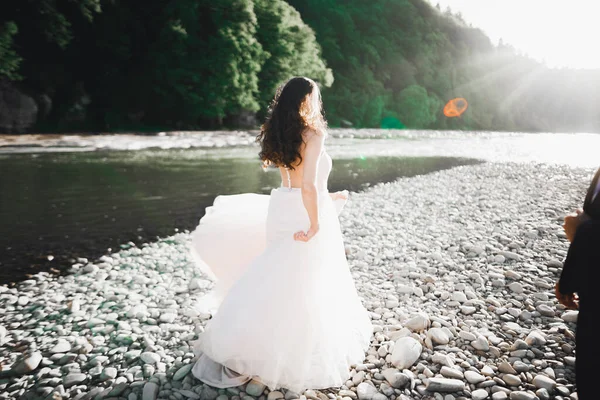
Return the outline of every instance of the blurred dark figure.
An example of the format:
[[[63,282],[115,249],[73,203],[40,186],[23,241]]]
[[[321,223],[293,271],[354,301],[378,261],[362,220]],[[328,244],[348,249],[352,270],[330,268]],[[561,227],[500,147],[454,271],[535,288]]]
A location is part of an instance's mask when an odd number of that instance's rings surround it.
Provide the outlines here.
[[[571,243],[563,268],[561,276],[556,286],[556,296],[559,302],[570,309],[579,309],[576,332],[576,381],[579,400],[589,400],[597,397],[594,373],[595,369],[595,362],[600,356],[600,350],[594,343],[595,317],[600,316],[600,296],[596,293],[600,267],[600,168],[596,174],[588,190],[582,211],[578,210],[576,215],[566,216],[564,227],[568,239]]]

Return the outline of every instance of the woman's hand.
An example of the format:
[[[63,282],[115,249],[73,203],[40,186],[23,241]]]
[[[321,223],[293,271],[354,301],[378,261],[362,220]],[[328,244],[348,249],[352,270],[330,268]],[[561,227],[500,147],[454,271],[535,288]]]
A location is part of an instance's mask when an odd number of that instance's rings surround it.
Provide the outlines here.
[[[317,225],[311,225],[311,226],[307,232],[301,231],[296,232],[294,235],[294,240],[303,242],[307,242],[313,238],[318,232],[319,230],[319,226]]]
[[[569,215],[565,217],[563,227],[568,240],[572,242],[575,236],[577,229],[582,222],[583,222],[590,218],[581,210],[577,210],[575,215]]]
[[[333,193],[330,194],[330,195],[333,201],[340,200],[347,200],[349,195],[349,192],[346,190],[342,190],[344,191],[340,191]]]
[[[560,304],[564,305],[568,309],[578,309],[579,300],[578,296],[573,293],[567,294],[562,294],[559,289],[559,283],[557,282],[555,286],[555,295]]]

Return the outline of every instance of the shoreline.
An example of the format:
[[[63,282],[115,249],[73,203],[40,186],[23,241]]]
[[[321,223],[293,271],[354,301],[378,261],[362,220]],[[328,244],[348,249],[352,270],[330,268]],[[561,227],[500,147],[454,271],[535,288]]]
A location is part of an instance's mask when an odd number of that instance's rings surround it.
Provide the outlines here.
[[[61,134],[24,134],[18,135],[0,134],[0,154],[22,154],[48,152],[84,152],[108,150],[113,151],[125,151],[148,150],[231,148],[241,146],[251,146],[255,144],[255,139],[260,130],[222,130],[220,131],[168,131],[149,134],[139,133]],[[345,128],[332,128],[327,131],[333,139],[359,139],[368,140],[403,139],[408,141],[423,139],[478,139],[515,138],[525,135],[548,135],[555,137],[589,136],[600,140],[600,134],[590,133],[515,132],[501,131],[474,131],[387,129],[363,128],[359,129]]]
[[[327,143],[328,150],[334,159],[364,157],[449,157],[468,158],[497,163],[539,163],[551,165],[569,165],[575,167],[598,167],[598,158],[595,149],[600,148],[600,134],[581,134],[493,132],[433,131],[364,129],[336,129],[329,130],[331,138]],[[73,152],[137,152],[148,157],[159,154],[172,155],[178,153],[201,153],[206,157],[226,158],[245,157],[254,157],[257,146],[255,142],[255,131],[213,131],[209,132],[174,132],[151,136],[117,135],[105,135],[89,136],[83,139],[74,136],[58,138],[33,145],[29,144],[4,146],[0,135],[0,158],[6,160],[13,158],[40,157],[49,157],[55,154]]]
[[[11,154],[45,152],[84,152],[104,150],[122,151],[133,150],[156,149],[214,148],[245,146],[253,144],[255,140],[256,132],[252,131],[205,131],[199,132],[176,131],[172,132],[161,132],[154,134],[115,133],[101,134],[36,134],[14,135],[0,135],[0,154]],[[173,139],[177,140],[176,144]]]
[[[443,387],[451,397],[533,399],[544,395],[544,386],[567,399],[574,390],[574,312],[566,311],[555,300],[552,289],[568,247],[561,226],[563,216],[580,205],[593,170],[563,166],[489,163],[459,167],[373,186],[362,192],[354,193],[340,218],[349,262],[356,285],[376,329],[365,363],[355,368],[345,388],[305,392],[304,397],[365,399],[396,398],[401,400],[426,398]],[[73,399],[86,393],[111,397],[140,398],[147,388],[160,397],[223,399],[243,397],[240,389],[217,390],[205,386],[188,374],[193,358],[191,344],[210,316],[197,313],[192,304],[213,284],[194,267],[187,252],[188,232],[141,246],[120,251],[93,262],[82,261],[72,267],[75,274],[55,278],[43,272],[11,289],[0,285],[0,362],[4,376],[11,362],[19,377],[16,381],[0,379],[0,398],[64,395],[67,391]],[[393,368],[403,337],[411,337],[420,343],[424,350],[407,368]],[[33,374],[22,373],[36,361]],[[35,355],[23,358],[20,353],[26,349]],[[252,395],[256,387],[244,389]],[[289,393],[286,398],[301,398]],[[280,398],[276,392],[269,399]]]

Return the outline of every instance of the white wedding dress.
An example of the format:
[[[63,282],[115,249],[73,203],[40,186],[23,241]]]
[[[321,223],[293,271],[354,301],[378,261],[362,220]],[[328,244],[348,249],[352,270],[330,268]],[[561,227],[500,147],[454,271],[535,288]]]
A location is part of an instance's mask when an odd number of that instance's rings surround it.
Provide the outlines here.
[[[370,319],[357,294],[347,263],[338,217],[344,201],[333,201],[327,191],[327,181],[331,168],[331,157],[324,151],[320,158],[317,175],[319,195],[320,230],[310,242],[299,242],[292,239],[295,232],[309,229],[309,220],[299,189],[283,186],[272,190],[270,195],[246,194],[217,197],[192,235],[192,253],[201,269],[217,281],[215,289],[201,301],[199,307],[213,311],[213,317],[195,345],[195,352],[199,357],[192,371],[197,378],[210,385],[221,388],[241,385],[251,379],[261,381],[272,390],[283,387],[298,392],[308,389],[320,389],[342,386],[349,377],[350,366],[362,362],[372,334]]]

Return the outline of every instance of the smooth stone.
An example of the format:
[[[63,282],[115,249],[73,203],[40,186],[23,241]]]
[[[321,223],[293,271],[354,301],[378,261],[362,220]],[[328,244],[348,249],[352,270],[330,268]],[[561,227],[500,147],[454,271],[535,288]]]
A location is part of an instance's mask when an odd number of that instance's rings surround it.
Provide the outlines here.
[[[523,310],[519,315],[519,319],[523,321],[530,320],[532,317],[532,313],[527,310]]]
[[[507,361],[503,361],[499,364],[498,369],[499,371],[503,373],[510,374],[517,374],[517,372],[510,363],[506,362]]]
[[[214,389],[212,387],[208,386],[205,385],[202,390],[201,395],[201,399],[204,400],[214,400],[219,397],[219,393]]]
[[[487,339],[483,336],[479,336],[476,340],[471,343],[471,344],[476,350],[485,351],[489,351],[490,348]]]
[[[549,392],[552,393],[556,387],[556,382],[550,378],[546,376],[539,374],[533,378],[532,383],[536,388],[541,388],[545,389]]]
[[[476,340],[477,338],[478,337],[474,334],[470,332],[464,331],[459,331],[458,335],[463,339],[470,342]]]
[[[405,322],[404,326],[414,332],[419,332],[423,331],[429,327],[430,323],[428,316],[424,314],[418,314]]]
[[[391,363],[400,370],[410,368],[420,357],[422,350],[422,345],[415,339],[411,337],[404,337],[395,342],[393,353],[391,355]]]
[[[496,263],[500,263],[500,264],[505,262],[506,260],[506,258],[502,255],[496,255],[495,257],[494,255],[493,261]]]
[[[66,353],[70,351],[71,349],[71,344],[65,340],[63,340],[59,339],[57,343],[50,351],[50,353],[56,354],[57,353]]]
[[[21,296],[18,298],[18,302],[17,302],[19,306],[24,306],[28,304],[30,300],[27,296]]]
[[[512,270],[508,270],[504,272],[506,277],[514,280],[518,280],[522,279],[522,275],[517,272]]]
[[[548,267],[557,268],[561,268],[563,267],[563,263],[560,261],[556,259],[551,259],[553,260],[549,260],[547,264]]]
[[[87,375],[82,373],[71,373],[63,377],[62,381],[65,388],[68,388],[74,385],[76,385],[82,383],[87,379]]]
[[[532,393],[523,391],[514,391],[510,393],[510,400],[536,400],[536,395]]]
[[[106,324],[106,321],[102,319],[98,318],[92,318],[88,320],[87,325],[88,327],[93,328],[97,326],[102,326]]]
[[[554,317],[555,315],[555,311],[549,306],[545,304],[541,304],[537,306],[536,309],[541,315],[549,317]]]
[[[518,282],[511,282],[508,286],[509,289],[514,292],[519,294],[524,292],[524,289],[522,285]]]
[[[471,393],[471,398],[474,400],[483,400],[488,398],[489,397],[489,393],[484,389],[477,389],[472,392]]]
[[[520,339],[517,339],[513,344],[510,349],[512,351],[523,349],[528,349],[529,347],[529,345],[524,341]]]
[[[448,367],[449,366],[443,366],[440,371],[440,372],[444,377],[454,379],[463,379],[464,377],[464,373],[456,369]]]
[[[173,376],[173,380],[178,381],[184,378],[190,372],[193,367],[193,364],[187,364],[177,370]]]
[[[517,332],[520,332],[524,330],[525,329],[518,324],[519,323],[512,322],[508,322],[503,326],[507,329],[513,330]]]
[[[545,345],[547,341],[545,336],[542,332],[538,331],[531,331],[526,338],[525,341],[529,346],[541,346]]]
[[[99,379],[103,381],[116,378],[117,374],[117,369],[113,367],[106,367],[102,372]]]
[[[138,350],[133,350],[129,351],[124,354],[124,358],[128,360],[133,360],[139,357],[141,353],[141,350],[137,349]]]
[[[529,370],[529,365],[519,360],[516,360],[513,364],[513,368],[515,369],[517,373],[526,372],[530,371]]]
[[[454,363],[453,359],[449,356],[444,354],[436,353],[432,355],[431,360],[433,363],[449,367],[453,367]]]
[[[188,398],[195,400],[198,400],[202,397],[196,393],[190,390],[188,390],[182,389],[184,390],[179,390],[179,393],[185,397]]]
[[[536,395],[540,400],[550,400],[550,395],[548,391],[544,388],[541,388],[535,391]]]
[[[165,314],[161,314],[159,318],[160,322],[171,323],[173,323],[177,316],[176,314],[172,313],[167,313]]]
[[[256,397],[260,396],[262,394],[266,387],[264,384],[256,380],[251,380],[246,386],[245,391],[250,395]]]
[[[158,354],[151,352],[145,352],[141,353],[140,358],[144,363],[149,364],[155,364],[159,362],[161,358]]]
[[[440,328],[432,328],[428,330],[427,335],[432,341],[434,344],[443,345],[448,344],[450,340],[450,338],[444,329]]]
[[[12,369],[18,374],[23,374],[31,372],[35,370],[39,365],[43,358],[42,354],[39,352],[34,352],[30,354],[25,356],[21,360],[17,361],[15,367]]]
[[[400,303],[399,304],[399,300],[394,298],[395,299],[387,299],[385,305],[386,308],[391,309],[398,307]]]
[[[355,386],[361,383],[364,379],[366,374],[365,371],[360,371],[354,375],[351,380],[352,380],[352,382]]]
[[[385,383],[382,383],[379,388],[380,392],[382,393],[389,398],[393,395],[395,394],[395,392],[393,388]]]
[[[476,307],[470,306],[465,306],[460,306],[460,312],[466,315],[470,315],[476,312],[477,311]]]
[[[350,390],[343,389],[338,392],[338,395],[344,397],[348,397],[354,400],[354,399],[358,399],[357,394],[354,392]],[[286,394],[285,398],[286,400],[297,399],[301,396],[297,395],[294,397],[290,397],[289,394],[294,392],[287,391]]]
[[[477,384],[482,382],[486,380],[486,378],[480,374],[474,371],[464,371],[464,376],[467,381],[472,384]]]
[[[426,390],[432,392],[456,392],[461,391],[465,389],[465,385],[463,381],[458,380],[454,379],[440,378],[430,378],[426,383]]]
[[[452,301],[456,301],[462,303],[466,302],[468,300],[466,295],[462,292],[457,292],[459,291],[452,293],[451,299]]]
[[[378,390],[372,385],[368,383],[364,382],[358,385],[357,390],[358,399],[361,400],[373,400],[374,395],[378,393]]]
[[[386,380],[392,387],[397,389],[405,387],[410,381],[409,377],[395,369],[389,368],[382,372],[382,374]]]
[[[509,386],[517,386],[521,385],[522,381],[521,381],[520,377],[517,376],[512,374],[505,374],[502,378],[503,381]]]
[[[113,387],[111,389],[108,393],[107,397],[116,397],[120,396],[128,387],[130,385],[126,382],[121,382],[119,383],[118,383]]]
[[[501,251],[499,254],[504,256],[505,258],[513,260],[517,260],[517,261],[521,259],[521,256],[518,254],[514,252],[508,251]]]
[[[158,396],[159,390],[159,385],[154,382],[148,382],[144,385],[142,395],[142,400],[156,400]]]
[[[577,323],[578,315],[578,311],[574,310],[568,310],[561,315],[561,318],[566,322],[573,323]]]

